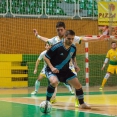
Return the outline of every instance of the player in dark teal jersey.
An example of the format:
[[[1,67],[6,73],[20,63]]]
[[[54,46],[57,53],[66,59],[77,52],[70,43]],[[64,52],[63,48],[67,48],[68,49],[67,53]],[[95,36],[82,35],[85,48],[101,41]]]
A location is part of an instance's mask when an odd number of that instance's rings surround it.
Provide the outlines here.
[[[50,84],[47,89],[47,93],[46,98],[49,102],[54,92],[55,88],[59,83],[60,82],[67,82],[75,88],[77,98],[78,98],[80,104],[79,108],[89,109],[92,108],[85,103],[84,102],[84,96],[83,92],[82,87],[77,77],[72,71],[73,70],[69,69],[69,63],[72,57],[73,62],[75,67],[77,67],[76,58],[75,60],[76,52],[76,48],[73,44],[74,36],[75,36],[75,32],[71,30],[67,30],[65,34],[65,36],[64,41],[62,41],[56,44],[50,49],[49,49],[44,58],[44,59],[47,64],[47,66],[45,72],[50,82]]]

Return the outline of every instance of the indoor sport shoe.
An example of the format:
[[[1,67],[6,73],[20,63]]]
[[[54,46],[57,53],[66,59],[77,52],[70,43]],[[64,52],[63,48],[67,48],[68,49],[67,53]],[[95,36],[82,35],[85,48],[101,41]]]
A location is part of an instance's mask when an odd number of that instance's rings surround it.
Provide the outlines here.
[[[78,106],[80,107],[78,108],[83,109],[91,109],[91,108],[88,104],[84,103]]]
[[[56,98],[52,99],[51,98],[50,103],[53,104],[57,102]]]
[[[34,91],[30,94],[35,95],[37,94],[37,91]]]
[[[74,95],[74,91],[70,91],[71,94]]]
[[[103,89],[102,85],[99,89],[99,90],[103,90]]]
[[[78,108],[79,106],[79,102],[77,98],[75,100],[75,107]]]

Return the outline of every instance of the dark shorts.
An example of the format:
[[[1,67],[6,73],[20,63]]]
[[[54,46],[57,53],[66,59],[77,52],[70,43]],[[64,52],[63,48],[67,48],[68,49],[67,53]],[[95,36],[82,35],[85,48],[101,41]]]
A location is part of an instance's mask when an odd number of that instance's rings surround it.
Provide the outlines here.
[[[59,73],[56,73],[56,74],[52,72],[50,71],[52,70],[46,69],[45,68],[45,73],[48,79],[52,76],[56,76],[60,82],[65,82],[63,83],[67,82],[67,81],[77,77],[73,72],[69,69],[65,71],[61,71],[60,69]]]

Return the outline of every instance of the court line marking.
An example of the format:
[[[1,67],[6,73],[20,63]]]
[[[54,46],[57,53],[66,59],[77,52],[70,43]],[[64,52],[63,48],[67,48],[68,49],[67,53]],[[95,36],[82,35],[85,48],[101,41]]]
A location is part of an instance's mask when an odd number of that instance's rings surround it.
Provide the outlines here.
[[[100,114],[101,113],[85,112],[85,111],[81,111],[81,110],[80,111],[79,110],[70,110],[70,111],[79,111],[79,112],[89,113],[89,114],[97,114],[97,115],[114,116],[114,115],[108,115],[108,114]],[[13,102],[13,101],[0,100],[0,101],[4,101],[4,102],[12,102],[12,103],[25,104],[27,105],[39,106],[39,105],[35,105],[35,104],[29,104],[29,103]],[[61,108],[53,107],[57,109],[60,109]],[[61,109],[61,110],[65,110],[65,109]],[[23,98],[25,98],[24,96]],[[18,97],[21,98],[21,97]],[[66,109],[67,110],[67,109]],[[68,111],[69,111],[69,110]]]

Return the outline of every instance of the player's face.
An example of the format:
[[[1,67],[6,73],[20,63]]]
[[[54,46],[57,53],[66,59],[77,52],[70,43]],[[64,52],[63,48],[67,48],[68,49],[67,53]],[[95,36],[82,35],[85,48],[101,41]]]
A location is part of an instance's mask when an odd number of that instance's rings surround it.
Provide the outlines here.
[[[48,44],[45,45],[46,50],[48,50],[52,47]]]
[[[69,46],[71,46],[74,40],[74,36],[70,35],[69,35],[65,37],[65,44]]]
[[[64,37],[65,32],[66,30],[62,27],[58,27],[57,29],[56,27],[57,33],[57,34],[60,38]]]
[[[117,44],[116,43],[112,43],[111,45],[112,49],[116,49],[117,48]]]

